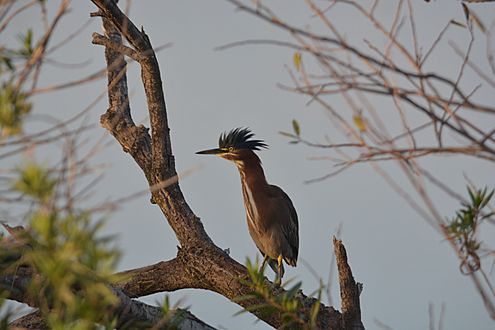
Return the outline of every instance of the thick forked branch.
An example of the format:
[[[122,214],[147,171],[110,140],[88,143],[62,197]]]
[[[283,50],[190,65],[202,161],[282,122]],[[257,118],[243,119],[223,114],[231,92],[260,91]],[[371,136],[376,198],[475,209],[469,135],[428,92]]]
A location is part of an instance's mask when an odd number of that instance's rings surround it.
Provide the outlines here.
[[[117,278],[123,278],[120,282],[113,284],[114,292],[119,298],[119,305],[114,314],[123,322],[130,319],[156,322],[158,318],[154,307],[142,304],[132,299],[160,292],[168,292],[186,288],[195,288],[208,290],[216,292],[231,300],[235,301],[238,297],[252,294],[252,288],[238,278],[246,278],[246,269],[222,251],[221,255],[216,254],[217,249],[196,248],[181,248],[176,258],[168,261],[120,273]],[[14,300],[28,305],[32,307],[38,307],[28,291],[29,283],[33,277],[38,277],[30,267],[16,267],[14,273],[6,273],[0,277],[0,287],[6,288],[7,299]],[[319,312],[316,325],[321,329],[341,329],[341,314],[332,308],[320,304]],[[13,252],[2,257],[2,261],[10,263],[20,260],[26,248],[21,247],[10,249],[9,241],[5,240],[0,242],[0,250]],[[268,315],[258,311],[253,311],[256,316],[275,327],[280,327],[283,323],[281,316],[277,313]],[[317,301],[313,298],[298,294],[301,315],[310,315],[311,308]],[[236,302],[245,308],[265,303],[260,298]],[[190,313],[186,313],[183,322],[203,323]],[[272,295],[284,294],[284,290],[272,287]],[[271,285],[267,280],[266,285]]]
[[[118,277],[123,279],[119,282],[114,284],[114,291],[120,302],[116,310],[116,314],[121,323],[131,320],[144,320],[154,323],[159,320],[158,310],[152,306],[145,305],[131,299],[160,292],[169,292],[185,288],[195,288],[204,289],[216,292],[231,300],[251,294],[252,288],[238,278],[245,278],[246,272],[245,267],[231,259],[225,252],[218,256],[215,249],[194,247],[192,248],[180,248],[177,257],[168,261],[120,273]],[[339,240],[335,250],[342,289],[343,309],[345,307],[348,323],[352,325],[360,324],[359,307],[354,308],[351,306],[359,306],[359,295],[354,292],[356,284],[348,280],[352,275],[345,256],[343,244]],[[15,269],[15,274],[0,276],[0,286],[8,289],[8,298],[36,307],[27,290],[30,280],[34,275],[31,268],[21,267]],[[348,329],[343,326],[342,315],[331,307],[320,305],[316,326],[321,329]],[[316,299],[307,297],[302,294],[298,294],[301,315],[310,315],[312,306],[316,303]],[[278,327],[282,325],[281,316],[277,314],[268,315],[255,311],[254,314],[273,326]],[[20,260],[25,247],[19,247],[11,251],[12,255],[5,255],[3,259],[13,261]],[[198,323],[204,328],[211,329],[190,313],[185,313],[183,322]],[[264,302],[258,299],[238,302],[241,306],[247,308]],[[1,244],[0,249],[8,251],[11,245],[9,240],[4,240]],[[272,288],[272,295],[284,294],[283,290],[279,288]],[[30,316],[18,322],[32,322]]]
[[[167,119],[165,102],[159,68],[152,46],[146,34],[138,29],[120,10],[112,0],[93,0],[100,10],[98,14],[103,17],[103,23],[106,36],[113,42],[107,44],[105,54],[108,68],[110,109],[101,118],[102,124],[134,158],[143,171],[151,187],[158,185],[167,179],[177,175],[171,147],[169,129]],[[178,184],[173,184],[161,189],[153,190],[153,200],[162,210],[182,246],[188,245],[201,244],[206,241],[212,242],[206,233],[200,220],[194,214],[186,202]],[[136,51],[141,67],[141,75],[147,99],[152,134],[151,139],[144,126],[135,127],[130,113],[125,70],[125,61],[122,54],[110,46],[111,44],[122,45],[121,33],[123,34]],[[97,43],[101,43],[102,39],[98,37]]]
[[[104,45],[108,71],[108,83],[110,106],[106,113],[100,118],[102,124],[135,160],[143,171],[151,188],[154,202],[159,206],[175,233],[180,243],[179,251],[175,259],[150,266],[125,272],[130,277],[117,285],[130,297],[138,297],[158,292],[178,290],[184,288],[199,288],[216,292],[246,308],[263,304],[261,298],[237,301],[238,297],[250,295],[253,289],[246,281],[249,277],[246,268],[231,258],[211,241],[198,217],[194,215],[183,196],[178,183],[157,188],[164,181],[177,175],[171,147],[164,97],[158,63],[148,37],[143,31],[139,31],[134,25],[120,10],[112,0],[92,0],[99,8],[97,15],[103,17],[105,37],[95,35],[94,43]],[[125,71],[125,63],[122,52],[130,54],[141,66],[141,76],[147,98],[147,104],[150,115],[151,137],[144,126],[136,127],[132,121],[127,93],[127,85]],[[315,325],[322,329],[342,329],[341,314],[333,308],[321,304]],[[277,328],[284,325],[282,313],[278,312],[268,315],[259,309],[251,312],[269,324]],[[310,320],[311,310],[317,300],[300,294],[298,297],[301,308],[298,312],[306,319]],[[132,50],[122,48],[122,35],[128,40]],[[276,295],[285,293],[283,289],[272,287],[272,293]]]

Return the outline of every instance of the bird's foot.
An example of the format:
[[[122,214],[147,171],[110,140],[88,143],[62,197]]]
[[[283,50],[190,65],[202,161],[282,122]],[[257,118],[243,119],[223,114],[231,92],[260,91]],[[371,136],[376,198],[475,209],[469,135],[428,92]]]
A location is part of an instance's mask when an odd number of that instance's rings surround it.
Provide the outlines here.
[[[276,287],[280,287],[281,286],[282,278],[284,274],[283,266],[282,261],[283,263],[283,259],[282,255],[279,255],[277,259],[277,265],[278,263],[277,272],[276,278],[274,283]]]

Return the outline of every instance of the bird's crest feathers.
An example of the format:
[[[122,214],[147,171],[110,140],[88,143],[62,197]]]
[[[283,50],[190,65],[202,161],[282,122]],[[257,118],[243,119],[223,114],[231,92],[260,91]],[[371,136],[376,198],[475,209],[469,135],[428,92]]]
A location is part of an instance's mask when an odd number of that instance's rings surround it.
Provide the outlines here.
[[[268,148],[268,145],[262,140],[250,139],[255,135],[247,128],[236,128],[227,133],[226,131],[220,135],[219,142],[219,148],[222,149],[231,149],[229,148],[240,149],[259,150],[262,148]]]

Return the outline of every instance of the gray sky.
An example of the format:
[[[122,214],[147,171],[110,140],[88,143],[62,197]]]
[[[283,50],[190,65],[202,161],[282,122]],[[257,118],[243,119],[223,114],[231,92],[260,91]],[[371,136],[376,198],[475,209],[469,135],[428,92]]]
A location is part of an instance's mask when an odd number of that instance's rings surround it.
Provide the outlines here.
[[[173,145],[178,170],[198,169],[182,180],[181,186],[188,201],[218,246],[230,249],[232,257],[244,264],[246,257],[255,258],[258,253],[247,232],[238,173],[234,166],[219,158],[195,156],[194,151],[215,146],[221,132],[238,126],[248,126],[271,147],[260,153],[269,182],[281,186],[291,197],[299,214],[300,228],[300,259],[298,267],[287,269],[286,277],[303,281],[304,292],[308,294],[318,288],[318,279],[310,268],[327,283],[331,257],[331,237],[339,224],[343,224],[343,238],[356,279],[364,284],[361,306],[365,327],[373,329],[377,319],[395,329],[424,329],[428,327],[428,304],[433,303],[437,321],[442,302],[446,307],[444,329],[489,329],[494,326],[470,280],[458,272],[458,261],[448,244],[422,219],[367,165],[361,165],[323,182],[307,185],[303,181],[329,173],[333,164],[307,159],[312,156],[325,155],[325,151],[291,144],[277,132],[290,129],[292,118],[300,121],[303,136],[321,142],[326,134],[336,141],[343,140],[334,130],[324,111],[315,104],[307,106],[307,98],[279,90],[277,83],[291,83],[284,65],[292,65],[292,51],[269,46],[247,46],[216,52],[213,47],[244,39],[288,39],[285,34],[253,17],[237,11],[225,1],[133,1],[130,17],[138,27],[142,25],[156,47],[173,41],[173,46],[157,54],[163,78]],[[156,206],[150,205],[148,195],[128,203],[111,217],[106,232],[118,234],[123,256],[119,269],[135,268],[175,257],[177,240]],[[90,25],[53,57],[63,63],[90,63],[75,70],[47,65],[40,85],[68,81],[104,67],[103,47],[91,45],[91,32],[101,32],[100,19],[92,19]],[[264,329],[268,327],[250,315],[231,316],[241,308],[222,297],[206,291],[185,290],[169,294],[173,301],[182,300],[182,306],[190,306],[193,313],[210,324],[231,329]],[[147,188],[145,179],[130,157],[114,142],[98,156],[97,161],[112,164],[94,199],[118,198]],[[494,186],[492,164],[454,157],[424,159],[423,164],[464,194],[464,173],[477,184]],[[71,90],[36,96],[34,112],[67,118],[88,105],[106,86],[105,80]],[[426,48],[450,19],[465,20],[459,2],[440,0],[429,3],[414,1],[420,43]],[[353,17],[338,11],[332,17],[333,23],[351,40],[363,45],[362,39],[382,40],[372,30]],[[321,30],[304,5],[298,2],[271,1],[280,18],[301,26],[311,23],[314,30]],[[94,7],[89,1],[74,1],[72,11],[64,20],[54,40],[59,40],[85,23]],[[134,119],[138,122],[146,119],[146,108],[137,65],[129,67],[129,84]],[[449,73],[460,61],[445,44],[442,51],[434,54],[429,68]],[[450,217],[459,205],[434,189],[432,195],[443,214]],[[12,36],[37,21],[37,11],[26,14],[4,33]],[[478,65],[487,69],[484,40],[479,34],[474,52]],[[397,1],[384,1],[376,10],[389,24]],[[495,5],[473,7],[488,24],[495,15]],[[451,29],[446,39],[464,45],[467,40],[467,31]],[[88,120],[96,123],[108,104],[105,98],[91,111]],[[493,104],[493,96],[482,90],[479,101]],[[334,301],[338,302],[338,282],[332,278]],[[386,165],[392,176],[399,176],[400,172],[392,165]],[[101,127],[94,131],[95,140],[106,134]],[[345,104],[336,97],[335,106],[345,112]],[[479,82],[474,78],[465,85],[473,87]],[[153,303],[161,298],[156,296],[143,299]],[[493,241],[493,230],[486,236]]]

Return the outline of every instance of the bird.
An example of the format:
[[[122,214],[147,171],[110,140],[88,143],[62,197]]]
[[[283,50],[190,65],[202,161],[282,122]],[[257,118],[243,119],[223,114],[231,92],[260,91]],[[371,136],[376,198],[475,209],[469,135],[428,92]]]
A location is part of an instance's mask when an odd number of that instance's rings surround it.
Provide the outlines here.
[[[289,196],[279,187],[268,183],[266,179],[260,158],[255,152],[269,147],[263,140],[253,139],[254,133],[248,128],[239,127],[221,134],[218,141],[218,148],[199,151],[195,154],[206,155],[215,155],[234,163],[240,175],[244,205],[249,233],[256,246],[263,256],[263,261],[259,271],[263,271],[267,262],[276,274],[275,283],[279,287],[285,271],[283,261],[294,268],[297,264],[299,245],[299,229],[297,212]]]

